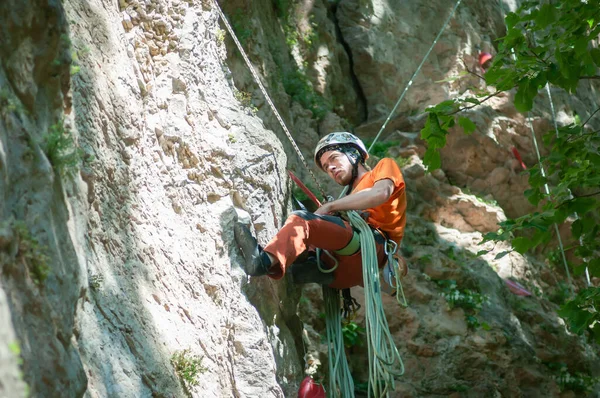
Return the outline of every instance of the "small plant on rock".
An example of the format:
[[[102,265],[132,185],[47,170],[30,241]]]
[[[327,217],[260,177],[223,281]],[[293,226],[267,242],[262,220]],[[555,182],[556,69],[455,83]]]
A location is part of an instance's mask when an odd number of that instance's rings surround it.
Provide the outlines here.
[[[197,379],[200,374],[205,372],[208,369],[201,365],[203,357],[192,355],[190,349],[186,349],[184,350],[175,352],[171,358],[171,362],[177,375],[182,383],[188,388],[195,386],[199,383]]]
[[[69,129],[65,129],[63,122],[61,121],[51,126],[47,134],[44,138],[43,147],[44,151],[53,167],[59,172],[61,176],[74,176],[78,169],[83,157],[83,152],[76,144],[72,133]]]
[[[103,275],[97,274],[93,274],[89,279],[89,284],[91,289],[95,291],[97,291],[101,290],[102,283],[104,279]]]
[[[342,333],[345,347],[350,348],[356,346],[361,346],[364,344],[363,337],[365,333],[365,329],[361,327],[353,321],[349,321],[342,324]]]
[[[476,315],[482,308],[484,304],[489,303],[489,297],[469,289],[459,289],[455,280],[437,280],[436,282],[443,290],[442,295],[446,300],[451,309],[457,307],[462,308],[465,312],[465,316],[468,326],[473,329],[481,327],[487,330],[490,326],[485,323],[479,322],[479,321]]]
[[[26,110],[19,100],[7,89],[3,88],[0,92],[0,112],[4,115],[13,112],[26,113]]]
[[[219,44],[223,44],[225,39],[226,33],[225,31],[219,28],[217,28],[216,31],[216,35],[217,43]]]
[[[554,377],[561,391],[572,391],[576,393],[590,392],[593,391],[593,387],[600,382],[600,378],[595,377],[582,373],[578,372],[571,374],[566,364],[565,363],[549,362],[543,363],[554,373]]]
[[[309,79],[306,75],[304,71],[298,69],[296,71],[284,74],[283,79],[283,85],[285,90],[291,97],[305,108],[310,110],[317,119],[321,120],[331,109],[331,104],[317,92],[314,89]]]
[[[234,93],[234,97],[240,102],[242,106],[249,109],[254,116],[258,111],[258,107],[257,109],[252,102],[252,96],[249,92],[245,91],[235,90]]]
[[[28,269],[34,282],[39,285],[45,281],[50,271],[48,264],[49,258],[46,253],[46,248],[39,244],[38,240],[31,235],[29,230],[24,222],[18,221],[13,224],[13,230],[18,240],[18,250],[17,257]]]
[[[238,8],[230,18],[231,24],[234,31],[238,39],[242,45],[245,45],[247,41],[252,35],[252,29],[250,23],[250,19],[244,10]]]

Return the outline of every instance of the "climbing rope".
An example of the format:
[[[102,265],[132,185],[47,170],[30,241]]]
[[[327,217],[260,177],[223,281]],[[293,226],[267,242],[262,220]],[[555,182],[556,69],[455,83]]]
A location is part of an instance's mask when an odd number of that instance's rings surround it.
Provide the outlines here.
[[[557,139],[559,138],[559,134],[557,120],[554,103],[552,97],[549,83],[546,84],[546,89],[549,99],[553,123]],[[586,265],[585,269],[586,281],[587,287],[591,287],[591,283],[589,271],[588,267]],[[569,195],[569,199],[573,199],[572,193],[570,189],[567,189]],[[580,246],[584,245],[582,236],[580,236],[579,239]],[[574,212],[575,218],[577,221],[579,217],[577,212]],[[563,254],[563,262],[564,260],[564,251]],[[558,230],[556,230],[557,234],[558,236]]]
[[[368,343],[369,361],[369,398],[372,392],[376,398],[389,394],[395,387],[394,377],[404,375],[404,365],[389,330],[381,299],[381,290],[376,248],[372,231],[368,225],[357,212],[351,211],[347,215],[353,228],[359,232],[363,265],[363,279],[365,302],[365,319]],[[344,379],[351,379],[351,375],[346,365],[341,367],[338,363],[343,358],[334,354],[343,349],[343,339],[341,335],[341,328],[336,329],[335,325],[339,325],[339,315],[335,317],[327,316],[328,344],[330,363],[330,391],[335,391],[334,386],[344,386],[349,388],[350,384],[344,384]],[[372,149],[394,114],[450,21],[462,0],[458,0],[421,62],[411,77],[369,148],[367,152]],[[406,306],[406,300],[397,267],[394,271],[395,286],[389,284],[398,290],[396,296],[399,303]],[[355,392],[346,390],[341,393],[341,397],[353,397]],[[350,187],[346,186],[340,195],[344,196]],[[326,299],[326,304],[328,308],[332,305]],[[329,339],[330,329],[334,336]],[[335,358],[334,365],[331,364],[331,358]],[[339,345],[334,348],[335,341]],[[399,302],[401,296],[404,302]]]
[[[408,90],[412,85],[416,77],[421,70],[437,42],[448,25],[451,19],[462,0],[457,0],[457,1],[450,14],[447,18],[441,29],[435,38],[432,44],[419,65],[411,77],[408,82],[392,110],[386,119],[375,138],[368,149],[369,153],[373,147],[391,119],[397,109],[404,98]]]
[[[226,28],[241,54],[253,77],[272,111],[300,159],[314,181],[323,198],[327,197],[323,188],[310,168],[282,118],[271,99],[258,74],[249,59],[246,53],[238,39],[234,31],[218,3],[217,0],[213,0],[217,11]]]
[[[365,297],[365,318],[369,356],[369,396],[381,397],[390,393],[395,387],[394,377],[404,375],[404,365],[392,337],[383,308],[376,247],[372,230],[357,212],[351,211],[347,213],[351,225],[359,232],[362,259]],[[324,287],[323,292],[326,308],[330,379],[330,396],[354,397],[354,386],[345,354],[341,323],[339,294],[337,290]],[[327,197],[322,187],[309,167],[269,95],[217,1],[213,0],[218,14],[235,43],[258,86],[296,152],[316,184],[323,197]],[[450,14],[418,67],[413,74],[368,150],[370,151],[381,135],[405,96],[461,2],[457,1]],[[397,269],[395,270],[396,285],[405,301]],[[317,255],[318,265],[321,270],[320,255]],[[393,252],[388,259],[392,262]],[[397,294],[398,301],[401,294]],[[347,186],[342,195],[347,191]]]
[[[352,226],[358,230],[361,243],[361,251],[363,266],[363,273],[365,305],[365,322],[369,359],[369,396],[380,397],[385,396],[395,389],[395,376],[400,376],[404,374],[404,365],[390,332],[383,307],[376,245],[371,228],[357,211],[350,211],[346,213]]]
[[[568,281],[571,294],[574,294],[572,281],[566,258],[563,244],[559,229],[557,223],[554,223],[554,227],[562,257],[563,262]],[[546,174],[545,169],[542,162],[538,144],[533,125],[531,119],[531,115],[528,111],[528,122],[530,129],[534,146],[538,161],[542,177],[546,178]],[[544,189],[547,195],[550,196],[550,190],[547,181],[544,185]]]
[[[557,223],[554,223],[554,227],[564,266],[571,294],[574,293],[572,280],[570,274],[561,235]],[[541,174],[546,179],[546,173],[542,162],[536,135],[534,129],[530,112],[528,112],[528,116],[527,118],[538,162]],[[551,108],[555,130],[558,136],[558,128],[556,120],[554,105],[550,94],[549,84],[545,85],[550,98]],[[498,1],[502,17],[506,25],[505,12],[502,0]],[[544,189],[547,195],[550,195],[550,190],[547,181],[544,185]],[[512,57],[516,62],[516,56],[513,48],[512,51]],[[534,42],[535,38],[533,38]]]
[[[326,324],[326,330],[328,349],[329,379],[329,396],[349,398],[354,397],[354,385],[352,376],[349,369],[344,347],[340,306],[339,290],[323,286],[323,295],[325,304]]]

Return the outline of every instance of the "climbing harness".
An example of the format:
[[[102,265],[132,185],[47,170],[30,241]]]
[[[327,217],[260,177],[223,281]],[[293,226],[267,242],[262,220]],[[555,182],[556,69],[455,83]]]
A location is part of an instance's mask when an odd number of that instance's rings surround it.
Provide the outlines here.
[[[326,197],[325,192],[318,180],[308,165],[285,123],[280,115],[271,99],[258,74],[254,68],[231,26],[219,5],[217,0],[213,0],[217,11],[226,28],[241,54],[255,81],[259,87],[269,106],[273,112],[286,135],[303,164],[311,176],[323,197]]]

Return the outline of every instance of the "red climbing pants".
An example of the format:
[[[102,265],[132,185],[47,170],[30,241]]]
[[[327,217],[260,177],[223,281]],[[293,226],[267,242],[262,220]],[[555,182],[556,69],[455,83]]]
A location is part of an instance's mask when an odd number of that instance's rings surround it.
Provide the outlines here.
[[[292,264],[300,254],[309,249],[318,248],[326,250],[335,256],[339,263],[338,267],[334,272],[334,282],[328,286],[340,289],[361,285],[363,281],[362,272],[362,257],[360,249],[357,253],[347,256],[334,255],[333,251],[342,249],[349,243],[353,235],[353,231],[349,223],[338,217],[317,215],[306,211],[296,211],[291,214],[282,228],[263,250],[274,256],[280,262],[271,268],[269,276],[274,279],[279,279],[283,277],[288,266]],[[380,238],[376,240],[378,262],[381,268],[385,263],[386,257],[384,251],[384,239]],[[333,267],[335,263],[330,257],[323,253],[320,258],[327,268]]]

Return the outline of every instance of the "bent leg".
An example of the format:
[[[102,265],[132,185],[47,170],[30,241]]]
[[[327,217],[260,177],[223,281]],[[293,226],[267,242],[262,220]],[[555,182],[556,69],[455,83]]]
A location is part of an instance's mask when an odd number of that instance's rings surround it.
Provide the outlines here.
[[[282,278],[288,266],[293,263],[296,258],[310,246],[330,251],[340,250],[348,244],[352,238],[353,231],[350,225],[339,217],[318,215],[305,211],[296,211],[291,214],[282,228],[263,250],[268,253],[279,261],[271,268],[269,276],[275,279]]]

